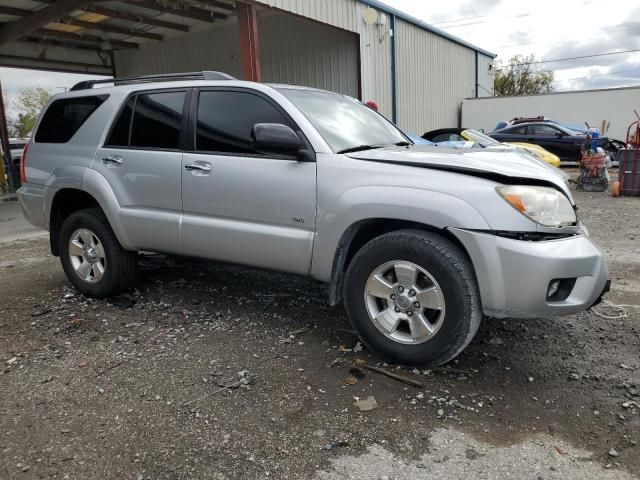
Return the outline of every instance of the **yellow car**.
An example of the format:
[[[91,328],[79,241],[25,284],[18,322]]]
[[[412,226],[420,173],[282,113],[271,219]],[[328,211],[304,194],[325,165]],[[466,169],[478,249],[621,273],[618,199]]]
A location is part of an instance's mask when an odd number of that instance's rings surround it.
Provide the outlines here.
[[[507,142],[507,143],[515,145],[525,150],[536,158],[550,164],[555,167],[560,167],[561,162],[559,157],[540,146],[533,144],[521,142]]]
[[[501,143],[494,139],[477,130],[462,128],[444,128],[430,131],[422,135],[422,139],[435,143],[442,144],[447,144],[461,142],[472,142],[483,147],[489,147],[503,145],[512,146],[524,151],[538,160],[545,162],[555,167],[560,168],[560,158],[554,154],[539,146],[534,144],[518,142]]]

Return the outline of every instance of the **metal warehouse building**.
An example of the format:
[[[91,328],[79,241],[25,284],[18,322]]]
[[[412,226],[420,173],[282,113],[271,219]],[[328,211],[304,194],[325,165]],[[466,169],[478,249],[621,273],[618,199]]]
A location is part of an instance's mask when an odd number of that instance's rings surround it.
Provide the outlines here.
[[[8,66],[124,76],[182,71],[219,70],[244,79],[307,85],[339,92],[378,103],[382,112],[406,130],[419,133],[432,128],[458,125],[461,102],[464,98],[491,95],[493,91],[492,60],[496,56],[375,0],[268,0],[260,1],[202,0],[198,1],[150,0],[89,2],[76,0],[3,0],[0,10],[0,66]]]

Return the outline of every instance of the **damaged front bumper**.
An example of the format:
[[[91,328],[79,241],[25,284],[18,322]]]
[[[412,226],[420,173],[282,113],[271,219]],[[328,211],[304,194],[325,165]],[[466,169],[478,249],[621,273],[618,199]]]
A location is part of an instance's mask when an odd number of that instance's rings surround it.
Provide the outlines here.
[[[587,309],[599,301],[608,286],[608,272],[603,251],[585,235],[580,234],[566,238],[538,241],[529,241],[507,238],[489,233],[452,228],[450,232],[464,245],[473,263],[480,291],[484,315],[500,318],[532,318],[553,315],[573,314]]]

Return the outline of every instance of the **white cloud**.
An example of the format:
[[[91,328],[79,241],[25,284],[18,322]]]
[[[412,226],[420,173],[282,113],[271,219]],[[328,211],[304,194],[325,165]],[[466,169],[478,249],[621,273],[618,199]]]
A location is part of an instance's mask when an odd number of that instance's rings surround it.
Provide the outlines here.
[[[388,4],[487,50],[497,53],[500,59],[505,60],[516,54],[534,54],[539,59],[550,59],[640,48],[640,7],[635,0],[539,0],[531,3],[509,0],[382,0]],[[556,71],[556,86],[559,90],[640,84],[640,54],[623,54],[597,58],[544,64],[539,67]],[[40,86],[57,92],[70,87],[77,82],[94,76],[0,68],[0,77],[6,101],[13,97],[21,87]],[[11,102],[7,111],[12,112]]]
[[[428,0],[383,0],[388,4],[419,18],[480,47],[498,54],[498,60],[505,60],[517,54],[525,55],[534,54],[537,59],[553,59],[635,49],[640,49],[640,8],[634,0],[542,0],[530,2],[483,0]],[[586,88],[640,84],[640,78],[637,74],[640,69],[638,54],[623,54],[596,58],[542,64],[538,68],[556,71],[556,88],[560,90]],[[638,67],[633,75],[633,62]],[[589,75],[597,75],[590,82]]]

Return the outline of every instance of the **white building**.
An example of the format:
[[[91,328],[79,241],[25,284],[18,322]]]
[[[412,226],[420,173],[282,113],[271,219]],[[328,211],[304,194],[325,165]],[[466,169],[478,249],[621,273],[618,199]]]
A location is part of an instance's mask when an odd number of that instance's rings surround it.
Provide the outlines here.
[[[378,103],[382,113],[395,120],[401,128],[420,134],[429,129],[458,125],[462,100],[468,97],[491,95],[493,91],[492,62],[494,55],[375,0],[268,0],[244,2],[228,0],[153,0],[90,2],[75,0],[11,0],[11,6],[0,6],[0,66],[9,66],[125,76],[182,71],[221,70],[239,78],[308,85],[344,93]]]
[[[625,141],[628,127],[633,122],[637,120],[634,110],[640,111],[640,87],[614,88],[511,97],[471,98],[463,100],[462,113],[462,127],[483,129],[487,132],[493,131],[498,122],[518,117],[531,117],[544,116],[562,123],[584,127],[586,122],[592,127],[598,128],[606,136]]]

